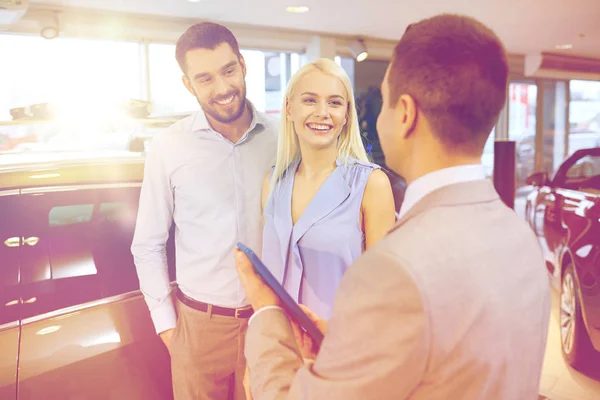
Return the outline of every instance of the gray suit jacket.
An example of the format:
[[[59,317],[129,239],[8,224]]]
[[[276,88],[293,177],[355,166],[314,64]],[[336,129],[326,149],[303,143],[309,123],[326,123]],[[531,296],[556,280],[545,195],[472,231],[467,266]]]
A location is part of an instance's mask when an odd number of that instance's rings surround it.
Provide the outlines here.
[[[254,399],[483,399],[524,400],[537,398],[546,342],[550,311],[549,284],[540,247],[533,233],[519,217],[502,203],[490,181],[477,181],[447,186],[428,195],[410,210],[384,239],[368,251],[346,272],[336,298],[327,333],[315,362],[303,363],[286,316],[279,310],[266,310],[255,317],[247,332],[245,351],[250,372],[251,389]]]

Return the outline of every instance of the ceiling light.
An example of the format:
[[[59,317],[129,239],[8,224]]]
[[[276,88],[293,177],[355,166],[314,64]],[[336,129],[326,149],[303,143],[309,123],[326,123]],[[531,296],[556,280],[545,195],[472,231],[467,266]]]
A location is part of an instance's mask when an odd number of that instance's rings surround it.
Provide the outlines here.
[[[40,34],[43,38],[48,39],[53,39],[59,36],[60,32],[59,25],[58,16],[56,12],[50,12],[41,16],[39,20],[40,28]]]
[[[55,38],[59,36],[59,32],[57,28],[55,27],[43,27],[40,33],[43,38],[47,39],[51,39]]]
[[[287,12],[294,13],[305,13],[309,11],[310,10],[309,7],[305,6],[288,6],[286,9]]]
[[[349,45],[351,53],[357,62],[361,62],[367,59],[368,55],[368,52],[363,40],[362,39],[358,39],[356,40],[355,40]]]
[[[564,50],[571,49],[573,46],[570,44],[564,44],[560,45],[556,45],[555,48],[559,50]]]

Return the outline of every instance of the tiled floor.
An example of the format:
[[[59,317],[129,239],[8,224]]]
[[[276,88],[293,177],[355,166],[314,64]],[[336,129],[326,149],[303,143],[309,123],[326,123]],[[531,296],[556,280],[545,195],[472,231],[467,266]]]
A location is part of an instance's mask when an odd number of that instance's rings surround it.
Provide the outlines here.
[[[595,371],[586,371],[587,376],[567,366],[563,359],[561,351],[558,308],[559,294],[553,289],[552,304],[552,311],[546,352],[540,387],[540,395],[539,400],[547,399],[550,400],[600,400],[600,355],[597,359]],[[515,201],[515,210],[520,216],[524,217],[525,205],[525,192],[520,192]]]
[[[558,304],[559,298],[558,293],[553,291],[553,301],[552,310],[548,340],[540,388],[540,395],[545,396],[552,400],[600,400],[600,359],[596,364],[597,368],[593,371],[586,371],[587,376],[567,366],[564,361],[561,352],[560,335],[558,317]]]

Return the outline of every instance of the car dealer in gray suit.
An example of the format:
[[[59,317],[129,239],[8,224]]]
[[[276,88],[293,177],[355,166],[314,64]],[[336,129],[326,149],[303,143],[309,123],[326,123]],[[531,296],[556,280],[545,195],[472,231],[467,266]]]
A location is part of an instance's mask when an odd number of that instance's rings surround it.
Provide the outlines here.
[[[245,348],[253,399],[420,399],[487,399],[518,400],[537,399],[550,313],[550,289],[541,250],[532,231],[501,200],[480,163],[483,148],[505,102],[508,73],[507,59],[502,43],[490,29],[472,18],[454,15],[439,15],[411,25],[398,43],[382,84],[383,106],[378,121],[378,131],[388,166],[407,180],[408,187],[397,225],[377,244],[366,252],[346,271],[336,297],[331,319],[326,322],[313,317],[326,335],[319,349],[309,352],[307,337],[297,334],[273,292],[259,278],[242,252],[236,252],[238,272],[256,314],[250,319]]]

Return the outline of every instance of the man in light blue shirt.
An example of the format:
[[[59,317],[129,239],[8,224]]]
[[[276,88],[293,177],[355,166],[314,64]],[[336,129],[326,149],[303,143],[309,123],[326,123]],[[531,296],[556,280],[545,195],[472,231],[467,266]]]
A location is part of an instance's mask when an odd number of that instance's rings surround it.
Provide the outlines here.
[[[147,302],[156,331],[164,342],[171,356],[174,395],[176,399],[224,399],[234,395],[237,400],[245,397],[242,382],[245,369],[243,350],[247,322],[252,312],[234,266],[233,249],[238,240],[247,243],[257,252],[261,249],[262,224],[261,215],[261,182],[275,160],[278,128],[274,120],[256,110],[246,98],[246,66],[235,37],[226,27],[211,23],[202,23],[190,27],[177,42],[176,56],[183,73],[183,83],[200,104],[201,110],[178,122],[157,135],[153,140],[147,157],[137,222],[132,248],[141,288]],[[166,244],[172,223],[175,229],[176,269],[177,282],[176,301],[172,299],[166,255]]]

